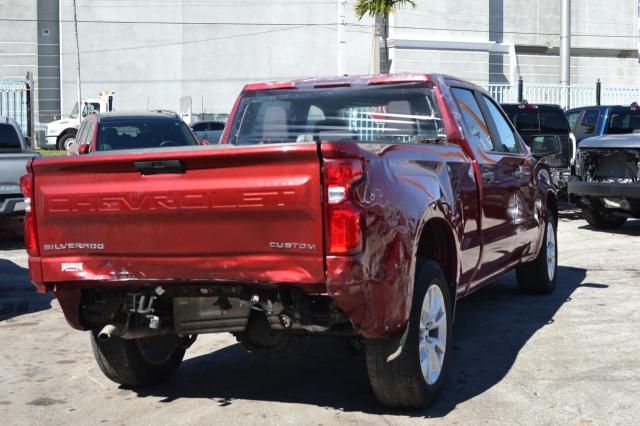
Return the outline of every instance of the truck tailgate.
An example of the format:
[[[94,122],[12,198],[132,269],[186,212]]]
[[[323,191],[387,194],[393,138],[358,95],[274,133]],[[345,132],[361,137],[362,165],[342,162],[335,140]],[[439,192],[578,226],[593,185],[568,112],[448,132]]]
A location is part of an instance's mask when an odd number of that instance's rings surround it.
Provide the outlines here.
[[[217,146],[167,152],[121,153],[114,155],[93,155],[76,158],[38,160],[33,165],[35,186],[34,203],[41,259],[43,282],[138,280],[149,281],[197,280],[272,283],[322,283],[324,279],[323,238],[323,217],[320,162],[316,144],[279,144],[244,147]]]
[[[26,173],[26,163],[36,155],[34,153],[26,152],[24,153],[4,153],[0,154],[0,193],[16,194],[20,194],[19,181],[21,176]]]

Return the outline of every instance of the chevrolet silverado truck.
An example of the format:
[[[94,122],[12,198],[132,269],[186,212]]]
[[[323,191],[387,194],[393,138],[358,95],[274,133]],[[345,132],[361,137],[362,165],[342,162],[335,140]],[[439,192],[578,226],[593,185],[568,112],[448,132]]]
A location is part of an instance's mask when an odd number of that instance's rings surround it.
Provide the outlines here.
[[[474,85],[445,75],[396,75],[310,79],[280,83],[247,84],[235,104],[219,145],[93,152],[80,157],[34,159],[21,183],[30,207],[24,226],[31,278],[40,292],[53,291],[71,327],[89,331],[96,362],[107,377],[125,386],[143,386],[166,380],[179,366],[189,345],[201,333],[230,332],[252,352],[282,349],[294,335],[334,335],[357,339],[363,344],[371,386],[380,403],[396,407],[425,407],[432,403],[443,387],[452,352],[452,330],[456,301],[515,268],[519,285],[525,292],[548,293],[555,288],[557,200],[548,165],[536,158],[559,153],[559,145],[543,140],[528,149],[491,95]]]
[[[620,134],[589,138],[581,142],[578,151],[578,159],[575,170],[576,174],[569,183],[569,191],[576,196],[578,206],[582,208],[583,217],[593,227],[603,229],[613,229],[622,226],[628,218],[640,218],[640,134]]]
[[[13,118],[0,116],[0,217],[5,216],[19,217],[24,214],[25,210],[24,198],[21,192],[20,183],[20,178],[24,174],[26,163],[39,154],[31,150],[29,138],[24,137],[18,124]]]

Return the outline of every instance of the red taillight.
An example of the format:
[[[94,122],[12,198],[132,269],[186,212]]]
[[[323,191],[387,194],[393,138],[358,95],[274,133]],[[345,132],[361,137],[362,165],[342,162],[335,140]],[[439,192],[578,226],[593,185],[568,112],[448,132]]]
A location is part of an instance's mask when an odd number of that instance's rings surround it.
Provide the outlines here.
[[[21,191],[24,197],[25,206],[24,229],[24,235],[25,247],[29,255],[38,257],[39,253],[38,243],[36,233],[33,199],[33,175],[30,173],[21,177],[20,184]]]
[[[347,255],[356,253],[362,250],[362,211],[350,201],[351,185],[361,179],[363,175],[363,164],[361,160],[355,159],[325,159],[324,164],[327,210],[327,253],[331,255]]]
[[[24,198],[25,206],[25,212],[30,213],[32,208],[31,203],[33,192],[33,175],[29,173],[20,177],[20,187],[22,194]]]
[[[336,206],[329,206],[329,253],[335,255],[353,254],[362,250],[362,239],[361,212],[355,208],[351,206],[340,207]]]

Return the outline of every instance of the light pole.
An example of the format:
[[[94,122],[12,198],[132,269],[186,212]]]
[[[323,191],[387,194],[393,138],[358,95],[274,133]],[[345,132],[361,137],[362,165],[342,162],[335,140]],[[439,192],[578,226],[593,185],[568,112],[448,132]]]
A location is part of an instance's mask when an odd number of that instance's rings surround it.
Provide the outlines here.
[[[75,42],[76,64],[77,92],[78,118],[79,122],[81,119],[82,112],[81,97],[81,82],[80,65],[79,42],[78,32],[77,13],[76,0],[73,0],[73,12],[74,30]]]
[[[570,71],[571,49],[571,0],[562,0],[561,9],[561,27],[560,50],[560,60],[561,64],[560,75],[560,82],[562,87],[564,107],[568,109],[570,106]]]
[[[338,20],[338,26],[337,30],[338,40],[337,50],[338,75],[342,75],[345,74],[345,56],[344,54],[346,41],[344,39],[344,33],[346,16],[346,0],[337,0]]]

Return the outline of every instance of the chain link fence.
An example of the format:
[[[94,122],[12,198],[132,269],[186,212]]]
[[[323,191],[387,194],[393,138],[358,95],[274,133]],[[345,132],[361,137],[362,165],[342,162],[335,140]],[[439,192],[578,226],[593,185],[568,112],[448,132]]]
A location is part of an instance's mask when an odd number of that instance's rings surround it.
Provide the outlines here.
[[[27,81],[0,81],[0,116],[7,116],[16,120],[24,134],[28,136],[28,124],[29,110],[28,106],[29,98],[28,94],[29,88]]]

